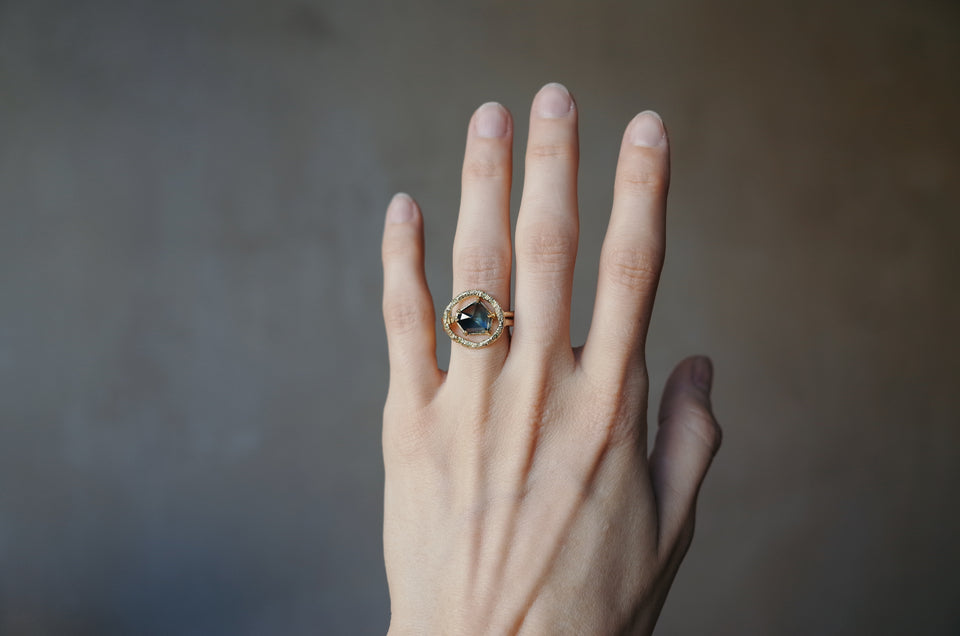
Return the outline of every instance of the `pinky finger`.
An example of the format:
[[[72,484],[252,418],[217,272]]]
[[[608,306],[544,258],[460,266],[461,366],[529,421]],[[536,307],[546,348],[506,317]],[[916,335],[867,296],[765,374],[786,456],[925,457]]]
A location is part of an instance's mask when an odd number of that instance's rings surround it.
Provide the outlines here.
[[[382,248],[384,275],[383,313],[388,343],[391,392],[400,391],[422,403],[430,399],[443,379],[437,365],[433,302],[427,284],[424,269],[424,245],[422,216],[417,205],[409,195],[401,193],[394,196],[387,209]]]

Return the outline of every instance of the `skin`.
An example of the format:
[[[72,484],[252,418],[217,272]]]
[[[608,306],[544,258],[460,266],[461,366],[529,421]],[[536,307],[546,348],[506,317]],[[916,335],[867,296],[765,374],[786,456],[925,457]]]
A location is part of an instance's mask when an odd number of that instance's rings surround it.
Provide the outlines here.
[[[398,193],[388,207],[383,239],[384,309],[390,361],[390,386],[384,410],[385,513],[384,547],[392,610],[390,634],[650,634],[680,563],[692,539],[697,492],[722,438],[709,401],[713,367],[706,357],[690,357],[677,365],[663,391],[655,447],[648,453],[646,420],[648,381],[643,347],[665,250],[665,214],[669,175],[669,142],[659,116],[648,111],[635,116],[625,130],[616,173],[613,207],[601,254],[598,290],[586,345],[573,349],[569,337],[569,311],[578,234],[577,184],[578,142],[576,103],[563,86],[549,83],[536,94],[531,110],[524,185],[515,238],[511,243],[509,213],[513,124],[509,112],[494,102],[480,107],[470,120],[462,176],[462,195],[453,253],[454,293],[482,288],[510,309],[512,255],[516,255],[515,327],[486,349],[470,349],[453,344],[448,372],[436,367],[434,304],[424,274],[423,216],[411,197]]]

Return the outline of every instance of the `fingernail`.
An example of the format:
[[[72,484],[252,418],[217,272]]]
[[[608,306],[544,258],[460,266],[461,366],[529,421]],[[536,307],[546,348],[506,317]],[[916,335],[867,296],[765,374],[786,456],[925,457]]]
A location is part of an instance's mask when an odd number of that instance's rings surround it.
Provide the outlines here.
[[[661,118],[656,112],[647,110],[641,113],[636,116],[631,123],[630,128],[629,139],[635,146],[654,147],[661,145],[664,139],[664,130]]]
[[[713,372],[712,363],[710,359],[703,356],[699,356],[694,361],[692,379],[695,385],[703,391],[707,392],[711,391]]]
[[[570,113],[573,108],[573,101],[569,92],[564,86],[558,83],[549,83],[540,90],[535,99],[535,111],[538,115],[548,118],[557,118],[562,117]]]
[[[499,104],[495,102],[489,102],[482,105],[477,111],[476,129],[479,137],[490,138],[496,138],[505,136],[507,132],[508,124],[507,114],[504,108]]]
[[[408,222],[414,219],[414,206],[412,198],[405,193],[396,193],[392,199],[387,210],[387,222],[396,224]]]

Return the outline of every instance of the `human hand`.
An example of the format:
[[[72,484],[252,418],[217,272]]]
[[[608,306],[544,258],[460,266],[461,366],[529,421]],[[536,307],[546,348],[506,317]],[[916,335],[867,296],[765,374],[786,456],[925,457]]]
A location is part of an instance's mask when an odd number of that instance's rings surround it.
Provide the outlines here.
[[[533,100],[522,197],[514,244],[517,261],[514,332],[479,350],[454,344],[447,373],[436,368],[434,308],[423,270],[423,218],[412,198],[397,194],[389,205],[383,240],[384,310],[390,357],[390,386],[384,410],[383,445],[386,476],[384,546],[392,609],[391,634],[649,634],[692,537],[696,496],[721,437],[708,400],[713,371],[708,358],[687,358],[674,369],[662,396],[657,439],[648,457],[646,422],[648,383],[643,349],[665,247],[665,209],[669,175],[668,141],[658,115],[642,112],[626,127],[617,167],[613,207],[600,258],[600,274],[592,322],[585,346],[573,349],[569,337],[571,290],[578,238],[577,174],[578,158],[577,107],[563,86],[546,85]],[[470,120],[463,168],[461,206],[453,249],[454,293],[480,288],[509,309],[512,254],[509,215],[513,126],[509,113],[497,104],[484,104]]]

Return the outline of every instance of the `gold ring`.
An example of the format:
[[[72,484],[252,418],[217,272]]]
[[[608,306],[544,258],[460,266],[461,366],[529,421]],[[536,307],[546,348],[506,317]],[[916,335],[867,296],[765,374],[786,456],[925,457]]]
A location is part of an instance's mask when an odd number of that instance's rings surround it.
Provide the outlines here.
[[[480,348],[488,346],[500,338],[505,328],[513,325],[515,314],[511,311],[504,311],[499,303],[489,294],[481,290],[469,290],[459,294],[452,299],[443,312],[442,323],[444,330],[452,340],[468,348]]]

